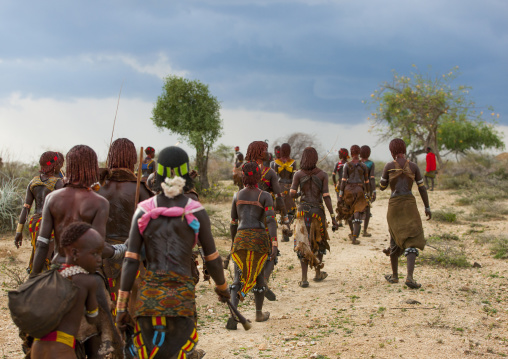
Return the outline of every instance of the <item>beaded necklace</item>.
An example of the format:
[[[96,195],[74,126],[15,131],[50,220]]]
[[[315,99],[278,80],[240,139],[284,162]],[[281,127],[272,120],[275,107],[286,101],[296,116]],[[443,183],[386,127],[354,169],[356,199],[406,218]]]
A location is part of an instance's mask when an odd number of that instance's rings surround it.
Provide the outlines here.
[[[90,273],[83,268],[77,265],[69,264],[62,264],[60,267],[59,271],[61,275],[65,278],[71,277],[77,274],[88,274]]]

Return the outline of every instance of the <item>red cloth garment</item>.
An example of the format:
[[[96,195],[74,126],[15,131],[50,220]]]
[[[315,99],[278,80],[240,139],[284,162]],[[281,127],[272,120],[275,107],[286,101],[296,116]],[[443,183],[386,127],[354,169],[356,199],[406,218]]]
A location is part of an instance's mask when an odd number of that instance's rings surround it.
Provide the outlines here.
[[[426,172],[435,171],[436,171],[437,167],[436,162],[436,157],[434,153],[430,152],[426,154]]]

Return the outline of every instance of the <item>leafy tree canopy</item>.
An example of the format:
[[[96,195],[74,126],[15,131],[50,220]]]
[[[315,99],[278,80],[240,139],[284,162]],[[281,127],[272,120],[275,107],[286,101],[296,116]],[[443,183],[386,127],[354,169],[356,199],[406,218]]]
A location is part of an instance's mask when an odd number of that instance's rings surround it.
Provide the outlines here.
[[[426,147],[431,147],[436,154],[437,158],[441,162],[442,151],[452,152],[457,154],[464,153],[469,150],[477,150],[489,148],[504,149],[500,134],[494,126],[496,115],[490,107],[486,109],[490,115],[489,123],[485,118],[484,111],[479,111],[470,94],[471,87],[461,85],[457,86],[454,82],[458,75],[458,67],[453,68],[450,72],[433,77],[428,74],[421,74],[414,64],[416,71],[409,76],[402,76],[394,71],[392,81],[383,83],[371,96],[369,103],[375,109],[369,118],[373,123],[374,127],[384,141],[398,136],[407,142],[409,155],[413,157],[424,152]]]
[[[162,93],[158,98],[155,106],[152,111],[152,120],[158,129],[168,129],[196,148],[196,163],[202,188],[208,188],[207,170],[208,154],[214,143],[222,134],[222,120],[220,116],[220,103],[217,98],[211,95],[207,86],[198,80],[190,80],[173,75],[166,77]]]

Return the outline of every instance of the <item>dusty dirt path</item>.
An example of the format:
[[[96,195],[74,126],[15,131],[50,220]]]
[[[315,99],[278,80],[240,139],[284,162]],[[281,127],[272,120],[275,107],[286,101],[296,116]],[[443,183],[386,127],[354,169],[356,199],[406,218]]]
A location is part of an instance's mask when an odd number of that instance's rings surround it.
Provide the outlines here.
[[[423,223],[427,235],[447,233],[458,235],[471,263],[480,262],[483,268],[443,268],[417,264],[415,278],[424,285],[416,291],[405,288],[402,281],[398,284],[388,284],[382,275],[390,272],[389,259],[380,250],[389,244],[386,220],[388,194],[381,193],[374,205],[370,229],[373,237],[361,239],[361,245],[353,246],[346,241],[348,231],[343,228],[331,235],[331,253],[325,256],[325,269],[330,276],[321,283],[311,283],[309,288],[303,289],[297,286],[300,275],[299,263],[293,251],[293,242],[279,244],[282,255],[270,284],[277,296],[277,302],[265,301],[265,310],[271,312],[271,318],[265,323],[253,323],[253,328],[247,332],[240,327],[237,331],[229,331],[224,328],[229,313],[224,305],[216,301],[211,284],[200,282],[196,290],[199,315],[200,347],[207,352],[206,358],[428,358],[500,357],[508,355],[508,264],[506,260],[492,259],[487,246],[476,245],[474,235],[466,234],[480,224],[484,235],[494,235],[508,232],[507,220],[476,223],[443,224],[433,221]],[[0,358],[21,358],[20,344],[15,327],[10,320],[5,292],[0,298]],[[28,259],[29,252],[26,246],[20,250],[13,248],[11,236],[0,241],[0,260],[8,264],[8,268],[22,268]],[[433,210],[453,206],[455,196],[451,192],[438,191],[429,193]],[[207,204],[225,223],[229,223],[229,204]],[[239,308],[246,317],[253,319],[255,313],[252,294]],[[225,254],[231,243],[228,238],[216,238],[220,251]],[[9,278],[2,272],[1,277],[5,289],[9,285]],[[405,263],[401,260],[400,275],[405,275]],[[416,300],[422,304],[406,304],[408,299]]]

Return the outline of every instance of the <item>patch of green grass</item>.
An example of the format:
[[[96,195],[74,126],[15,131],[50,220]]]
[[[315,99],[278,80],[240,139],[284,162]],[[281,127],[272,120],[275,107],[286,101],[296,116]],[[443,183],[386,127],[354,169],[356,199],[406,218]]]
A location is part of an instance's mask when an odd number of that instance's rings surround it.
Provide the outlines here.
[[[457,214],[454,212],[450,210],[437,210],[432,213],[432,219],[436,221],[452,223],[457,221]]]
[[[431,248],[422,253],[421,258],[422,263],[425,264],[446,267],[468,268],[472,266],[471,265],[464,251],[456,248],[452,246],[445,246],[441,248],[436,247],[436,249]]]
[[[440,234],[435,234],[429,237],[429,240],[433,241],[451,241],[449,240],[457,241],[459,240],[459,236],[449,233],[442,233]]]
[[[471,205],[474,201],[472,197],[459,197],[455,202],[457,205],[462,206]]]

